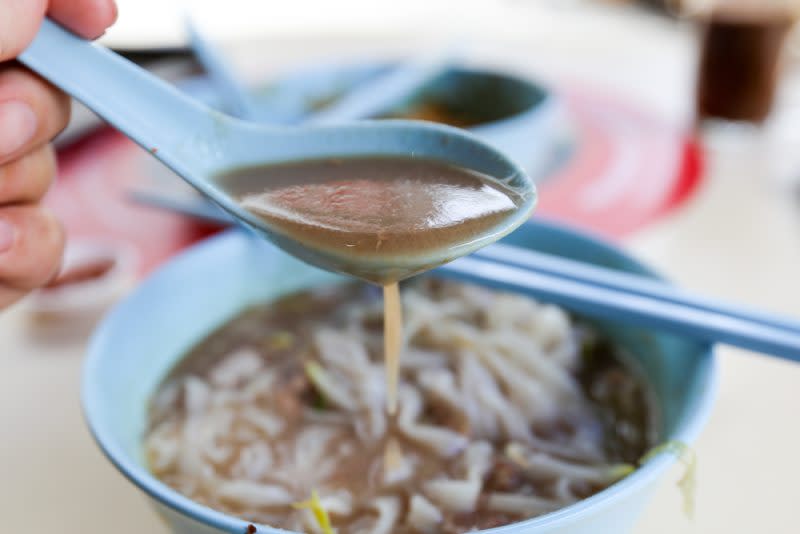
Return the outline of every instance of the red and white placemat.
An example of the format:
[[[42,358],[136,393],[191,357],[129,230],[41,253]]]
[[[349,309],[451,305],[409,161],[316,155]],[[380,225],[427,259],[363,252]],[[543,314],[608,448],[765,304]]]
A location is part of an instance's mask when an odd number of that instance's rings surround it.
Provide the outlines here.
[[[609,238],[621,238],[648,224],[679,204],[694,190],[702,176],[702,151],[697,141],[686,132],[671,125],[657,116],[635,106],[622,97],[589,90],[567,87],[562,92],[573,120],[577,141],[577,147],[570,161],[540,187],[541,197],[537,215],[563,221],[590,229]]]

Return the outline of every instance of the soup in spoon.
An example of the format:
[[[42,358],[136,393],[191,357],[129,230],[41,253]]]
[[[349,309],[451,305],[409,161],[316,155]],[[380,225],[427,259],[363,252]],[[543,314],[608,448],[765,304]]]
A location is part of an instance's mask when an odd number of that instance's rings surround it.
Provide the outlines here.
[[[326,255],[326,266],[384,286],[384,320],[389,412],[395,412],[399,352],[401,343],[401,309],[397,282],[418,272],[459,256],[458,248],[508,231],[507,219],[527,201],[524,194],[507,186],[490,176],[435,160],[403,157],[374,156],[357,158],[313,160],[241,169],[217,177],[217,184],[237,199],[244,208],[264,221],[281,238],[301,243],[302,247]],[[395,268],[376,267],[390,265]]]

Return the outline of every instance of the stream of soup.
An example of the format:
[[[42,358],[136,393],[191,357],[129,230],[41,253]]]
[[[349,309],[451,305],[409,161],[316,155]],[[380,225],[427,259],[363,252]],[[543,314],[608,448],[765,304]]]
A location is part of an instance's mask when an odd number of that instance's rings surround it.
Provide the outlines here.
[[[419,270],[400,268],[370,272],[370,265],[377,259],[390,264],[392,258],[424,257],[468,243],[493,232],[524,201],[517,193],[484,174],[435,160],[403,157],[374,156],[357,158],[308,160],[275,165],[240,169],[217,178],[216,182],[250,212],[261,218],[275,231],[307,247],[337,257],[334,268],[382,285],[384,290],[385,322],[385,357],[387,368],[387,410],[395,412],[402,325],[397,282]]]

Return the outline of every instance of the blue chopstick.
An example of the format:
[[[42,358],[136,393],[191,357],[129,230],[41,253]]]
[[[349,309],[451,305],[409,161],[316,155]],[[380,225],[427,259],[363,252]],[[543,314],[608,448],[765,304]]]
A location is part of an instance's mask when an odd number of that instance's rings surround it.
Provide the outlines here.
[[[185,22],[192,49],[198,60],[202,65],[220,93],[223,101],[228,107],[231,114],[239,118],[247,120],[258,120],[259,110],[243,85],[239,84],[235,75],[229,68],[228,64],[215,47],[199,32],[188,16]]]
[[[688,303],[679,303],[678,299],[666,300],[643,293],[627,292],[620,289],[535,271],[507,263],[490,260],[475,255],[458,259],[437,269],[447,276],[496,288],[530,295],[558,304],[591,317],[658,329],[710,342],[719,342],[775,356],[800,363],[800,331],[761,323],[757,317],[751,319],[740,308],[737,315],[728,315],[724,309],[697,308]],[[779,321],[786,326],[792,325],[788,319]]]
[[[302,122],[314,124],[328,124],[372,117],[384,112],[393,105],[402,103],[439,75],[454,62],[458,48],[454,45],[436,55],[414,59],[402,63],[391,69],[389,73],[382,74],[353,88],[329,106],[304,118]],[[242,85],[219,52],[197,29],[187,16],[186,26],[193,52],[216,86],[224,103],[230,108],[230,112],[239,118],[256,121],[269,119],[258,106],[244,85]]]
[[[509,245],[498,243],[482,249],[474,254],[475,257],[515,265],[540,273],[611,289],[616,289],[631,294],[646,296],[666,302],[670,302],[708,311],[717,312],[800,334],[800,321],[761,311],[746,308],[719,300],[694,294],[689,291],[655,280],[638,275],[610,269],[579,261]]]

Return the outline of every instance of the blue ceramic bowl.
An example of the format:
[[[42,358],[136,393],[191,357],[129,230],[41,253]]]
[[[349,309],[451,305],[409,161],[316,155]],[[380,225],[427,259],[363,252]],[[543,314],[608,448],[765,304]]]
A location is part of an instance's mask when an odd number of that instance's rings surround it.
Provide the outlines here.
[[[141,441],[146,425],[148,401],[160,382],[187,349],[246,306],[318,284],[335,283],[343,278],[303,264],[263,241],[239,231],[230,231],[192,248],[155,273],[107,316],[92,337],[83,378],[82,398],[87,421],[100,447],[119,470],[150,497],[177,534],[245,533],[248,523],[199,505],[166,486],[147,472]],[[715,389],[716,369],[710,345],[650,331],[613,324],[600,324],[606,331],[638,358],[654,389],[661,409],[661,437],[693,443],[709,413]],[[658,481],[677,460],[669,454],[663,454],[624,479],[592,497],[542,517],[491,530],[495,534],[549,533],[570,534],[628,533]],[[503,241],[621,270],[654,276],[652,272],[615,247],[588,236],[562,227],[539,222],[526,224]],[[259,526],[258,533],[275,534],[282,531]]]
[[[505,73],[456,66],[446,69],[404,102],[399,102],[384,114],[397,115],[413,109],[423,102],[432,103],[474,118],[479,123],[465,128],[501,151],[524,168],[535,181],[542,181],[569,156],[572,146],[567,117],[561,98],[546,87],[534,81]],[[393,63],[367,63],[345,64],[336,63],[315,65],[287,73],[257,91],[255,100],[261,113],[273,123],[292,124],[302,121],[305,116],[335,99],[355,86],[387,72],[393,67]],[[181,88],[193,96],[213,105],[217,100],[213,87],[204,77],[182,82]]]

